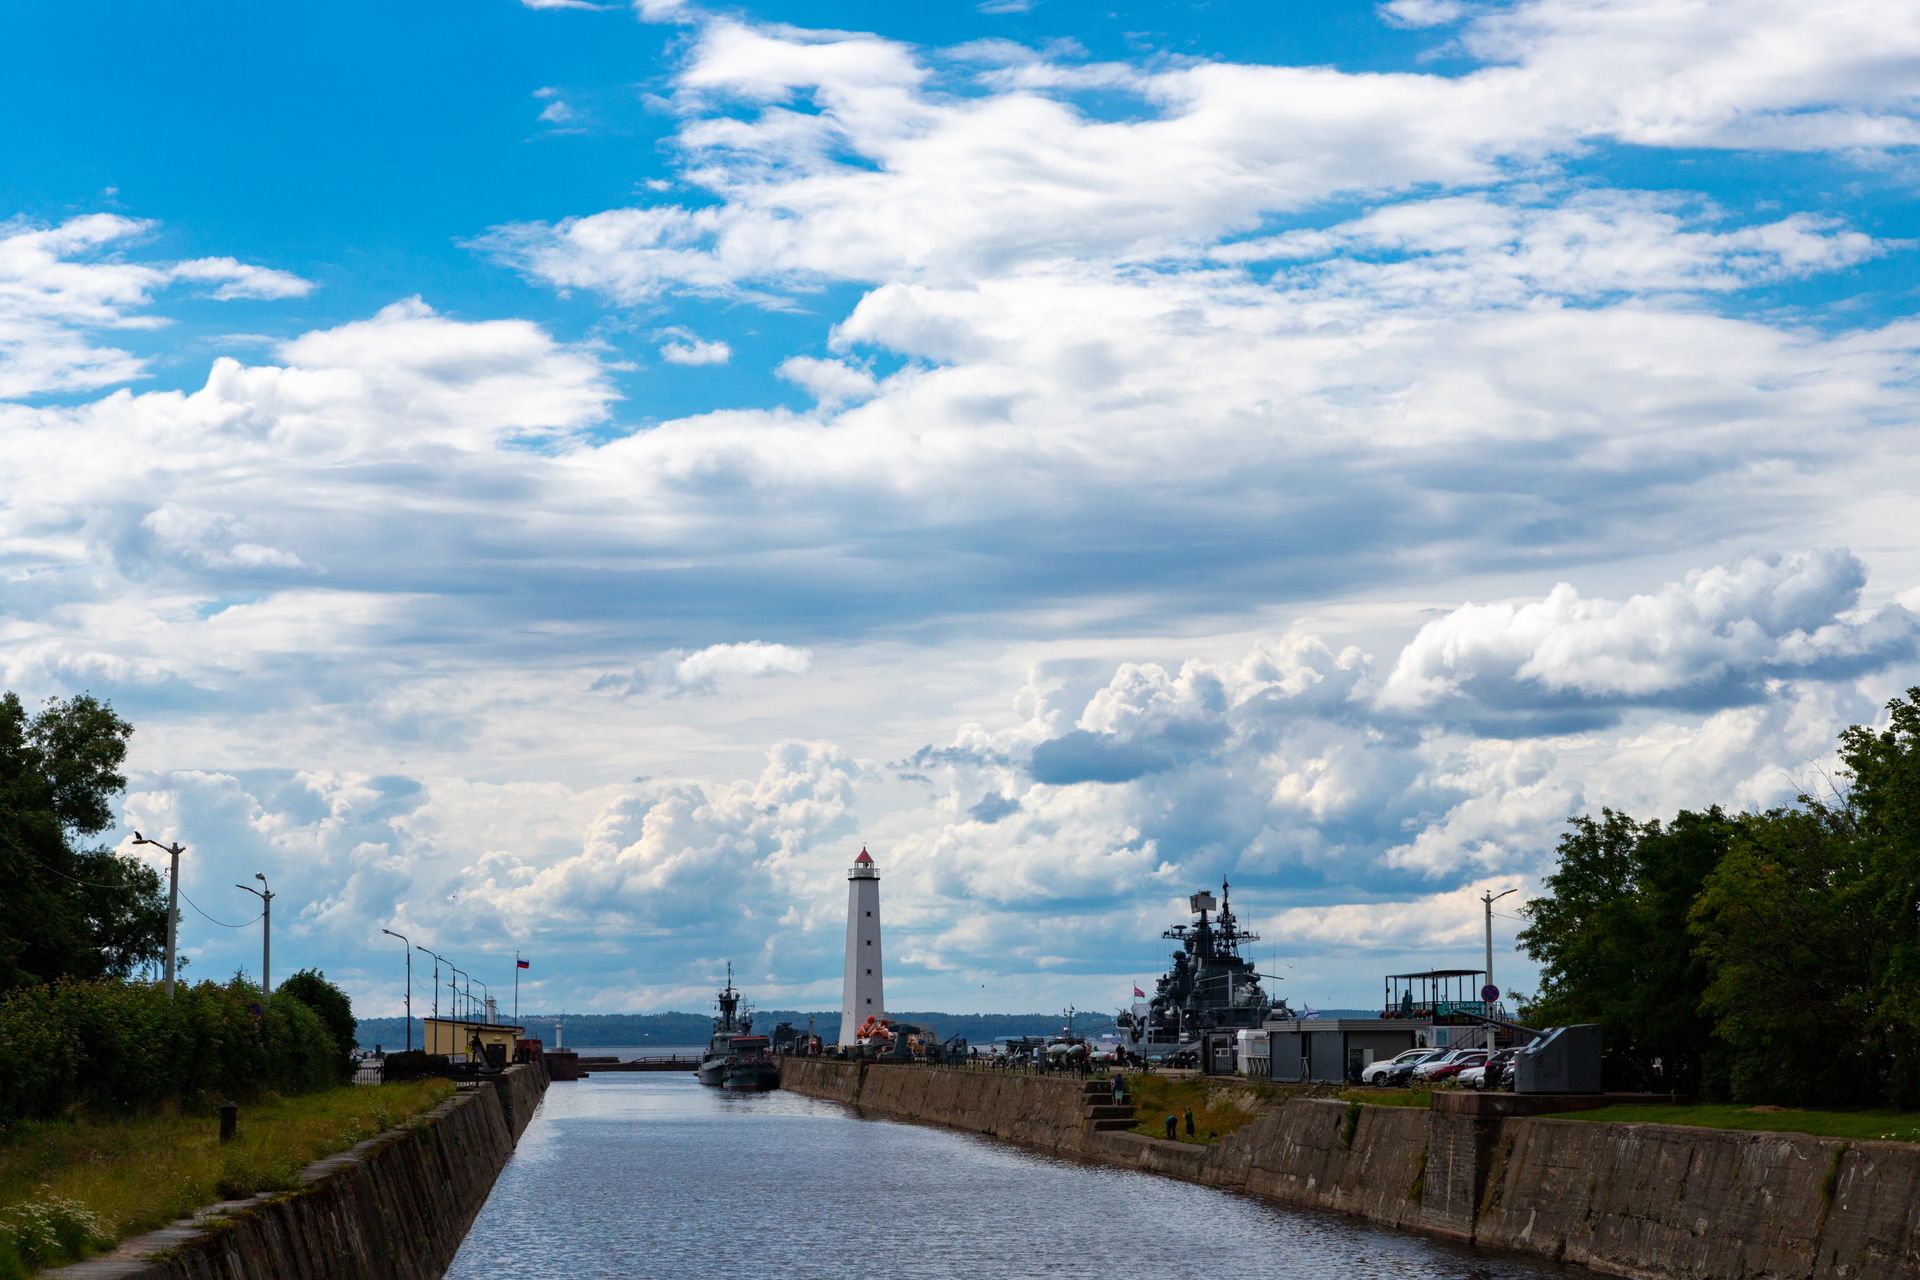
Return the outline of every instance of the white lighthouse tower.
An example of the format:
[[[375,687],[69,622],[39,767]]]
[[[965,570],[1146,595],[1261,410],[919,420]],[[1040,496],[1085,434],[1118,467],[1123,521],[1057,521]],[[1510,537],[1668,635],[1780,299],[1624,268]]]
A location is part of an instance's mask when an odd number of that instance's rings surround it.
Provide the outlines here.
[[[848,872],[849,888],[842,1021],[838,1042],[845,1047],[855,1044],[858,1030],[869,1016],[884,1017],[883,982],[878,873],[871,857],[864,846]]]

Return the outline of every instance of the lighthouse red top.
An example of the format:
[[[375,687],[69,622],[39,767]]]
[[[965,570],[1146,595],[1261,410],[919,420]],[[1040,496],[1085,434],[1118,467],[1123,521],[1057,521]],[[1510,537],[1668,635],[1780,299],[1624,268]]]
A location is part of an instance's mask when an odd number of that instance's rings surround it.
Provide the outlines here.
[[[862,850],[855,860],[856,865],[872,865],[873,861],[867,850],[863,846]]]

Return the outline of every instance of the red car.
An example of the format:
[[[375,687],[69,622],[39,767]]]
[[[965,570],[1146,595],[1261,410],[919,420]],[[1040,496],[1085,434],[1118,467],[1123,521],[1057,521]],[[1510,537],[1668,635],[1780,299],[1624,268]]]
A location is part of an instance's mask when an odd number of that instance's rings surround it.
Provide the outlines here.
[[[1466,1068],[1485,1065],[1488,1055],[1483,1051],[1471,1051],[1463,1054],[1432,1072],[1427,1078],[1430,1083],[1437,1083],[1443,1080],[1453,1078]]]

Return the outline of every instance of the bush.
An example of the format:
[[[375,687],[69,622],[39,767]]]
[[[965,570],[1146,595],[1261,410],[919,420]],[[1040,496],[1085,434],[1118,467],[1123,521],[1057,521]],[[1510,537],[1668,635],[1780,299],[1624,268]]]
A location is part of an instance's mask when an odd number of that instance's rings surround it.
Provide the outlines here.
[[[297,998],[266,1000],[252,984],[236,982],[180,987],[170,1002],[163,987],[119,982],[64,982],[21,989],[0,998],[0,1056],[8,1065],[0,1075],[0,1133],[24,1120],[56,1117],[79,1105],[101,1110],[130,1110],[173,1099],[192,1105],[231,1100],[249,1101],[268,1091],[296,1094],[337,1082],[335,1041],[318,1013]]]
[[[350,999],[342,989],[326,980],[323,971],[303,969],[284,981],[276,993],[276,1002],[283,997],[298,1000],[316,1013],[327,1028],[334,1043],[334,1068],[339,1082],[351,1080],[353,1069],[351,1055],[355,1045],[357,1023],[352,1010]]]

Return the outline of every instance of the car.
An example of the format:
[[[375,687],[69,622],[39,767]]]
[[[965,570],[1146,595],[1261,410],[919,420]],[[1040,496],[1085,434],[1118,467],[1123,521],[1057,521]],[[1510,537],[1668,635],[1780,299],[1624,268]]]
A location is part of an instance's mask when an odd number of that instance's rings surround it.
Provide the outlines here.
[[[1426,1078],[1429,1082],[1436,1083],[1456,1077],[1467,1068],[1484,1066],[1488,1056],[1484,1050],[1474,1050],[1451,1056],[1447,1062],[1436,1064]]]
[[[1388,1065],[1387,1069],[1377,1078],[1377,1083],[1388,1086],[1402,1086],[1408,1083],[1419,1066],[1443,1056],[1447,1051],[1443,1049],[1432,1048],[1420,1051],[1416,1056],[1403,1058]]]
[[[1497,1088],[1499,1084],[1511,1070],[1511,1064],[1516,1052],[1512,1047],[1496,1051],[1484,1064],[1463,1068],[1455,1078],[1462,1087],[1478,1089]],[[1491,1072],[1495,1082],[1489,1086],[1487,1077]]]
[[[1402,1065],[1411,1065],[1432,1055],[1435,1051],[1428,1048],[1415,1048],[1404,1051],[1392,1058],[1378,1060],[1365,1066],[1360,1073],[1360,1082],[1369,1085],[1381,1084],[1385,1075],[1395,1068]]]
[[[1424,1082],[1431,1079],[1434,1072],[1463,1059],[1467,1054],[1480,1051],[1461,1048],[1445,1050],[1438,1055],[1415,1065],[1410,1074],[1411,1081]]]

